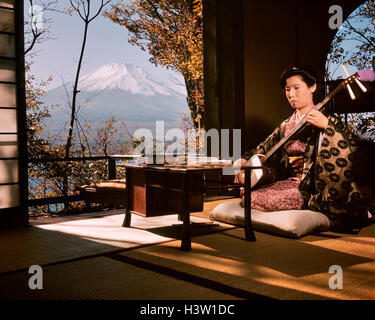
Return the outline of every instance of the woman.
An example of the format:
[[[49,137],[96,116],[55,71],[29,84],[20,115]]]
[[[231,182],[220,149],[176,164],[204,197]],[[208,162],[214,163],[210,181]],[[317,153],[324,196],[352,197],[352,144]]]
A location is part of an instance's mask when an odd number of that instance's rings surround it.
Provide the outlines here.
[[[306,118],[308,123],[302,131],[285,144],[271,160],[276,173],[276,182],[251,192],[251,207],[263,211],[274,211],[294,209],[308,209],[322,212],[330,218],[332,230],[341,231],[349,231],[358,227],[367,216],[360,193],[353,177],[353,161],[356,150],[355,138],[351,133],[337,118],[314,109],[313,96],[317,88],[317,80],[305,70],[293,68],[283,72],[280,79],[280,85],[285,91],[286,97],[294,112],[291,116],[280,124],[268,138],[254,149],[245,153],[236,163],[243,165],[254,154],[265,154],[279,141],[285,136],[289,135],[295,127],[302,119]],[[243,172],[239,172],[236,177],[237,182],[244,183]]]

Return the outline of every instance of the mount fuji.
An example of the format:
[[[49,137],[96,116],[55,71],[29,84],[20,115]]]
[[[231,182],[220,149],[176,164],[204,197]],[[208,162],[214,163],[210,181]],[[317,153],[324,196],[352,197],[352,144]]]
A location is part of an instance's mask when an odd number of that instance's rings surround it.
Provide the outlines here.
[[[164,121],[176,125],[179,121],[181,114],[188,114],[185,85],[178,85],[175,81],[161,79],[132,64],[111,63],[103,66],[92,72],[80,77],[78,89],[77,102],[80,118],[93,126],[101,125],[112,116],[117,120],[123,120],[134,125],[141,126],[146,123],[152,123],[155,127],[155,121]],[[51,111],[51,117],[46,125],[53,130],[61,129],[70,117],[70,110],[66,105],[66,101],[71,99],[73,81],[63,86],[50,90],[43,99],[44,105],[61,105]]]

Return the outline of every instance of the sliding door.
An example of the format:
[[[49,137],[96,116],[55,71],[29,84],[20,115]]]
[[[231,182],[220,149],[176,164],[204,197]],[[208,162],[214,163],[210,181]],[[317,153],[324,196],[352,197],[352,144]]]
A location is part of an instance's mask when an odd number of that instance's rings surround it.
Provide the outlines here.
[[[9,0],[0,0],[0,229],[27,225],[27,164],[26,141],[26,128],[25,121],[26,117],[24,79],[23,10],[23,1]]]

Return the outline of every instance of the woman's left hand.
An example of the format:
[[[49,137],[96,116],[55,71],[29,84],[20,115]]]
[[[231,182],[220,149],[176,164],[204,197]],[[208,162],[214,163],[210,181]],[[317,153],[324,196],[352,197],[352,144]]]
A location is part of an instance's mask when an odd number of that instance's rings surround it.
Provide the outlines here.
[[[307,118],[307,122],[315,126],[324,130],[328,127],[328,118],[321,112],[317,110],[314,109],[310,111]]]

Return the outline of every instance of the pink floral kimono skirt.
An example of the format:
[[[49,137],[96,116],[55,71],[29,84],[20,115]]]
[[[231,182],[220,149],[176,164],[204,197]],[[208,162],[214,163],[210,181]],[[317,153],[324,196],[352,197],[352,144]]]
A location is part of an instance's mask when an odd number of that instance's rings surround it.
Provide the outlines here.
[[[251,192],[251,208],[257,209],[263,211],[275,211],[295,209],[301,209],[303,204],[303,198],[298,189],[298,187],[301,181],[300,175],[292,176],[285,180],[277,181],[271,185],[255,190]],[[306,146],[306,142],[299,140],[292,140],[286,144],[285,149],[288,156],[303,156]],[[296,122],[294,114],[286,125],[285,135],[288,135],[293,129],[296,124]],[[300,166],[297,171],[302,172],[303,162],[301,157]]]

